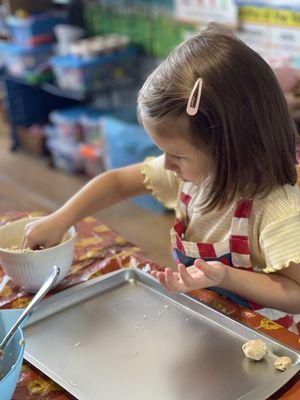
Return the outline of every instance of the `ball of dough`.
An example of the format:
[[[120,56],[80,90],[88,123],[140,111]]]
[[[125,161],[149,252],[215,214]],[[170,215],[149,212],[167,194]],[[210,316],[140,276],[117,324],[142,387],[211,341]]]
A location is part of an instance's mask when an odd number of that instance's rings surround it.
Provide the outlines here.
[[[288,369],[292,366],[292,362],[290,358],[285,356],[281,357],[279,357],[275,360],[274,365],[275,368],[281,371],[284,371]]]
[[[242,347],[242,349],[246,357],[251,359],[254,360],[258,361],[264,358],[268,352],[268,350],[266,344],[260,339],[256,340],[251,340],[245,343]]]

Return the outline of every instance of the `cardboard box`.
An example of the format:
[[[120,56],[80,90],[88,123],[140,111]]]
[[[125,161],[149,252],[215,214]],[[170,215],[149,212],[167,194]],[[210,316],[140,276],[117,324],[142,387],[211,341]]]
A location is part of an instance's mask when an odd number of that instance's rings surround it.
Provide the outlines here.
[[[45,145],[45,139],[42,126],[36,125],[37,126],[27,127],[17,126],[17,135],[22,148],[28,152],[42,157],[45,153],[46,148]]]
[[[14,14],[16,10],[24,10],[31,14],[40,13],[48,10],[52,8],[53,4],[51,0],[3,0],[2,4],[6,7],[8,15],[9,14]]]

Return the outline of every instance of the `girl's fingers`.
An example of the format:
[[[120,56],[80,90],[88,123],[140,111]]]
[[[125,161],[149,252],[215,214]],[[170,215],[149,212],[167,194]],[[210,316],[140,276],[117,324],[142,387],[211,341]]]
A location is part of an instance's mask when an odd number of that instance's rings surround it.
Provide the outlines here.
[[[168,291],[171,291],[171,289],[168,285],[166,281],[166,279],[165,272],[158,272],[157,274],[157,278],[162,286]]]
[[[38,246],[38,244],[28,238],[29,237],[24,236],[22,240],[21,249],[25,249],[29,248],[33,250],[36,250]]]
[[[208,263],[201,259],[196,259],[198,260],[195,260],[194,264],[199,270],[203,272],[203,274],[209,278],[214,279],[214,276],[213,269]]]
[[[193,285],[194,281],[190,274],[188,272],[183,264],[178,264],[178,272],[174,272],[171,268],[167,268],[163,271],[151,271],[151,275],[158,280],[165,289],[169,291],[187,291],[191,290]]]
[[[178,279],[176,278],[174,273],[171,268],[166,268],[165,271],[165,278],[166,284],[169,288],[169,290],[174,291],[180,290],[179,284],[178,283]]]
[[[178,267],[179,274],[181,279],[183,282],[187,287],[187,289],[193,286],[194,281],[190,274],[188,272],[183,264],[179,264]]]

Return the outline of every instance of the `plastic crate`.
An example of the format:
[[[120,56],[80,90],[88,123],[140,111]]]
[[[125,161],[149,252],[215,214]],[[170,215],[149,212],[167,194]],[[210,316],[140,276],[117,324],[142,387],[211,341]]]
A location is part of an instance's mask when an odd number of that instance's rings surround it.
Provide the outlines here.
[[[7,20],[7,24],[11,35],[14,42],[22,46],[34,46],[53,42],[55,38],[54,31],[54,27],[59,24],[67,23],[67,18],[66,14],[54,12],[53,13],[49,13],[33,15],[26,18],[22,18],[14,16],[10,16]]]
[[[2,50],[2,54],[4,54],[4,59],[5,67],[8,73],[12,76],[20,77],[25,78],[29,74],[36,71],[44,64],[47,63],[48,59],[52,54],[53,49],[51,45],[35,46],[37,47],[27,48],[14,44],[6,45]]]
[[[54,167],[65,171],[69,173],[79,173],[83,171],[83,163],[82,159],[80,155],[80,149],[79,145],[75,145],[67,144],[63,142],[58,139],[51,139],[47,141],[47,147],[51,154],[52,159]]]
[[[161,152],[154,144],[148,136],[146,132],[136,121],[136,110],[128,110],[128,111],[111,116],[103,116],[103,123],[107,154],[107,163],[109,168],[118,168],[141,162],[148,156],[156,156],[161,154]],[[140,196],[133,199],[135,203],[144,208],[159,212],[164,212],[165,210],[163,205],[151,196],[145,195],[147,196]]]
[[[74,56],[63,56],[51,57],[50,62],[56,78],[57,83],[62,89],[86,92],[95,90],[111,88],[119,84],[128,84],[133,82],[138,76],[137,59],[138,49],[133,46],[128,48],[119,50],[112,53],[90,58],[82,58]]]

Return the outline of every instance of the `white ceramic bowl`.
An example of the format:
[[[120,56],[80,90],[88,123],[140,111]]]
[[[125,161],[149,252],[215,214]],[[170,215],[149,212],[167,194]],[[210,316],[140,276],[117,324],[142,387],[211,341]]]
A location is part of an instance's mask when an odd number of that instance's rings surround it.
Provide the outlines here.
[[[15,246],[21,247],[22,240],[25,226],[29,223],[40,218],[38,217],[29,217],[5,225],[0,228],[0,263],[7,275],[11,277],[12,281],[17,285],[24,288],[29,291],[33,292],[38,291],[44,282],[48,275],[50,270],[54,265],[60,268],[60,275],[56,284],[62,281],[69,271],[72,263],[74,253],[76,234],[75,228],[71,227],[66,234],[64,239],[59,245],[46,249],[36,251],[24,252],[17,252],[14,250],[8,250]]]

